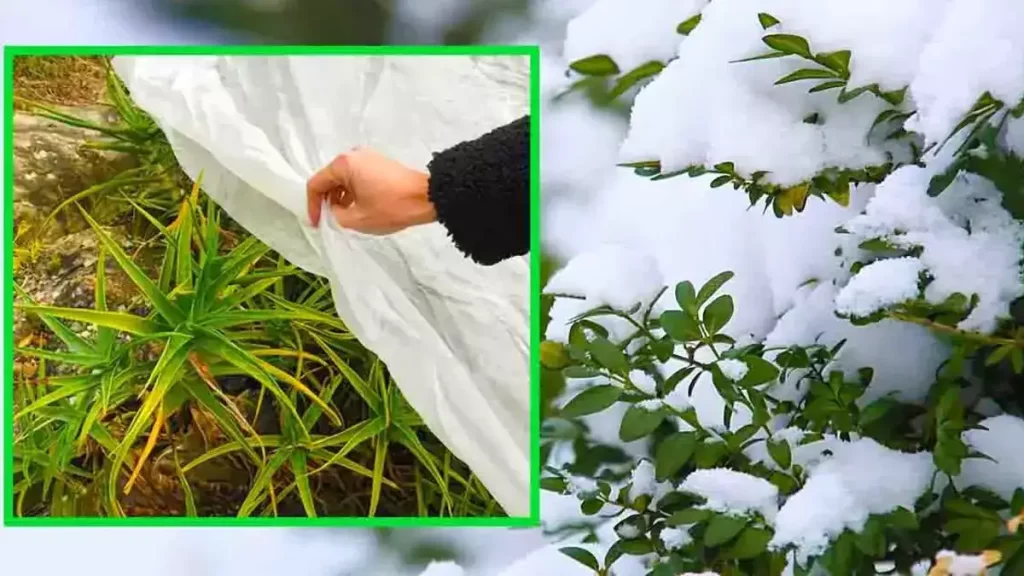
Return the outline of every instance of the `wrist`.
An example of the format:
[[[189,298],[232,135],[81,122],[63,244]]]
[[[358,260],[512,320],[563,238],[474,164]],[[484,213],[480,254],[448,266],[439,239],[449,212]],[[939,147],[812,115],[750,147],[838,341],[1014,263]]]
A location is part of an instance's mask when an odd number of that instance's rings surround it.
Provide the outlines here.
[[[414,218],[414,225],[433,223],[437,220],[437,213],[436,208],[430,196],[430,180],[429,173],[416,171],[414,179],[414,195],[417,208]]]

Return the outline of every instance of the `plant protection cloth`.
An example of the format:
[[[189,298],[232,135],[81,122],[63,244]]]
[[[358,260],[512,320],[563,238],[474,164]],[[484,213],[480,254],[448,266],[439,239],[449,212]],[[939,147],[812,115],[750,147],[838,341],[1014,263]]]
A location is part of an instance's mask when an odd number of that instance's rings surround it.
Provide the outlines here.
[[[305,181],[334,157],[357,146],[369,146],[408,165],[424,169],[434,153],[483,134],[529,112],[529,61],[524,57],[414,56],[194,57],[152,56],[114,58],[114,67],[138,105],[152,115],[166,133],[182,168],[194,179],[202,172],[204,190],[237,222],[297,266],[329,279],[337,313],[358,339],[385,362],[400,389],[428,427],[478,477],[510,516],[530,515],[529,263],[525,256],[491,266],[478,266],[456,249],[441,224],[414,227],[390,236],[373,237],[340,228],[326,210],[318,228],[311,227],[307,214]]]

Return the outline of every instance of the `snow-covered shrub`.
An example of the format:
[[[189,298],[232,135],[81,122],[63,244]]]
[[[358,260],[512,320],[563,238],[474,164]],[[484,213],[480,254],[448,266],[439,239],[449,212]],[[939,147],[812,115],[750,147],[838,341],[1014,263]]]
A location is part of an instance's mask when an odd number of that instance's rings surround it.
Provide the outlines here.
[[[570,24],[563,54],[567,76],[546,83],[546,119],[563,139],[575,124],[588,141],[577,151],[562,140],[545,167],[545,238],[548,250],[565,263],[546,284],[548,318],[542,356],[548,398],[542,438],[545,527],[553,538],[565,538],[564,552],[600,575],[672,575],[710,571],[724,575],[829,574],[1024,574],[1024,418],[1024,159],[1024,4],[1013,0],[913,0],[893,1],[735,0],[655,2],[643,9],[626,0],[599,0]],[[592,158],[606,159],[617,145],[619,169],[588,164]],[[629,110],[628,129],[615,130],[615,109]],[[545,134],[545,151],[557,138]]]

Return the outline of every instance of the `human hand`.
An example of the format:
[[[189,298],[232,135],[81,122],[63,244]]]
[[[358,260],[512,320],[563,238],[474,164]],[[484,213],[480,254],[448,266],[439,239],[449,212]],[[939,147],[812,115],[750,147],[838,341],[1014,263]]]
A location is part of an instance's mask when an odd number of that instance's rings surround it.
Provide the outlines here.
[[[433,222],[438,217],[428,194],[429,175],[410,168],[370,149],[357,148],[352,151],[338,156],[307,181],[308,215],[313,226],[319,226],[323,202],[326,198],[330,203],[330,211],[340,226],[366,234],[381,235],[397,232],[411,226]]]

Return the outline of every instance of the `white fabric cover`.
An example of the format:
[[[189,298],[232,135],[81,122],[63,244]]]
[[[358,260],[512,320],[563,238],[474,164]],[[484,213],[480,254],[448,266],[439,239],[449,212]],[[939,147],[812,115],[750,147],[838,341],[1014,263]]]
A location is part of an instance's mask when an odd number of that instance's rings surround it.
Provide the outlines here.
[[[214,56],[117,57],[113,64],[139,106],[151,114],[166,132],[182,167],[193,179],[202,171],[204,190],[234,219],[294,264],[330,279],[337,312],[363,344],[380,356],[428,427],[476,474],[511,516],[530,515],[529,259],[515,258],[490,267],[478,266],[456,249],[440,224],[417,227],[387,237],[372,237],[340,229],[328,216],[317,230],[307,223],[305,185],[307,178],[337,155],[358,145],[372,147],[409,165],[423,169],[433,153],[477,136],[529,112],[529,57],[409,56],[331,56]]]

